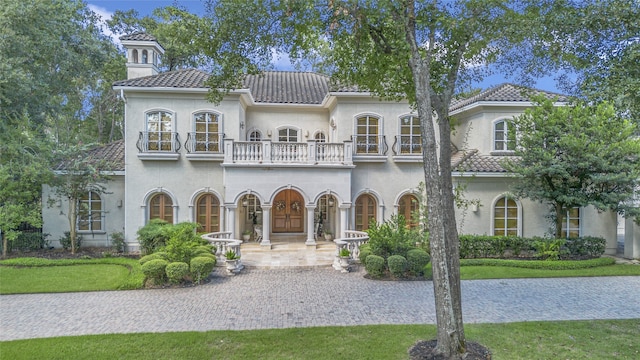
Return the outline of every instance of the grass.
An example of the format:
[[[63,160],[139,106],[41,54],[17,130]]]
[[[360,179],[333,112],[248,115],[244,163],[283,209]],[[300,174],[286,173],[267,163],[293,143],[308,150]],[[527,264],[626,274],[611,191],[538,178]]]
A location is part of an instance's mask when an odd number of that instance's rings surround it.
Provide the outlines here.
[[[408,350],[416,341],[435,338],[436,330],[434,325],[376,325],[370,326],[301,328],[239,331],[224,331],[98,335],[22,340],[0,343],[0,352],[3,358],[18,359],[128,359],[329,359],[406,359]],[[637,340],[637,335],[640,331],[640,320],[599,320],[591,321],[535,322],[499,324],[471,324],[465,326],[467,339],[478,342],[490,348],[494,359],[634,359],[640,358],[640,344]]]
[[[68,259],[54,260],[35,258],[18,258],[0,261],[0,294],[38,293],[70,292],[127,289],[142,288],[144,278],[137,260],[124,258],[78,259]]]

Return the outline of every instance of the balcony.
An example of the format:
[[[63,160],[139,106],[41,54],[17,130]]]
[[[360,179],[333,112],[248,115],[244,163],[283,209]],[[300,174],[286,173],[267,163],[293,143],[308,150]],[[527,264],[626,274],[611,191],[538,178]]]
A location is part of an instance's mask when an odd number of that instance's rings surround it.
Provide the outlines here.
[[[356,162],[385,162],[387,158],[386,154],[388,150],[388,146],[384,135],[353,135],[352,138],[354,145],[354,149],[353,160]]]
[[[230,139],[224,139],[224,160],[223,165],[230,166],[238,165],[301,166],[352,166],[352,144],[349,140],[342,143],[320,143],[312,140],[304,143],[273,142],[268,140],[249,142],[237,142]]]
[[[420,136],[412,135],[396,135],[392,147],[393,154],[393,158],[395,162],[418,162],[422,161],[422,147],[421,140]]]
[[[166,132],[140,132],[136,145],[139,151],[138,156],[141,160],[177,160],[179,157],[179,151],[181,146],[178,133],[174,132]]]
[[[187,139],[185,143],[185,148],[187,151],[186,157],[190,160],[198,161],[199,160],[217,160],[222,161],[224,157],[222,149],[223,149],[222,142],[225,134],[215,134],[191,132],[187,135]]]

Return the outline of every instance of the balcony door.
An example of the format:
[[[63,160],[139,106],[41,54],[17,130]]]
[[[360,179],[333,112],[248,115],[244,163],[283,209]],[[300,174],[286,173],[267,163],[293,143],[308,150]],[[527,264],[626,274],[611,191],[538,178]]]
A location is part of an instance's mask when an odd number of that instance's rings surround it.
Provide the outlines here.
[[[294,190],[288,189],[289,190],[284,190],[277,194],[274,200],[272,210],[273,214],[272,225],[272,231],[275,233],[300,233],[304,231],[304,202],[301,194]]]

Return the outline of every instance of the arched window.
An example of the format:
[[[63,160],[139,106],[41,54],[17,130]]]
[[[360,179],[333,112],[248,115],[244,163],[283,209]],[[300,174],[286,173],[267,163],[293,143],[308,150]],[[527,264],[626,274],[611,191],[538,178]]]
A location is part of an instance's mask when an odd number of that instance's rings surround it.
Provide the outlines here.
[[[261,132],[258,130],[254,130],[250,132],[248,138],[249,141],[254,142],[261,141],[262,137]]]
[[[143,50],[142,53],[142,63],[144,64],[148,63],[148,52],[147,50]]]
[[[194,114],[194,132],[195,144],[194,148],[196,152],[220,152],[220,132],[219,115],[211,112],[201,112]]]
[[[575,207],[568,210],[564,218],[563,219],[561,235],[564,238],[576,238],[580,236],[580,222],[581,212],[579,207]]]
[[[400,118],[400,133],[398,141],[397,141],[400,147],[398,154],[422,154],[421,145],[421,137],[420,122],[417,116],[410,115]]]
[[[77,227],[79,231],[89,231],[93,232],[98,231],[103,231],[103,207],[101,198],[99,194],[90,190],[89,192],[80,197],[78,202],[77,221]]]
[[[495,203],[494,210],[494,235],[499,236],[505,236],[512,235],[517,236],[519,232],[518,230],[519,212],[518,206],[515,200],[507,197],[502,197]]]
[[[514,126],[512,122],[504,120],[499,120],[494,123],[494,151],[511,151],[515,150],[516,145],[515,132]]]
[[[355,208],[355,230],[359,231],[363,231],[369,228],[369,224],[372,219],[376,221],[376,202],[373,196],[367,194],[363,194],[358,197],[356,201]]]
[[[147,146],[147,150],[152,151],[172,151],[173,149],[172,133],[173,123],[173,114],[165,111],[155,111],[146,113]]]
[[[398,215],[402,215],[406,220],[406,224],[410,229],[415,228],[419,225],[418,212],[419,208],[419,204],[418,199],[415,195],[411,194],[406,194],[401,197],[398,203]]]
[[[380,119],[373,116],[366,115],[356,118],[356,134],[355,138],[356,154],[378,154],[380,149],[380,137],[379,133]]]
[[[278,131],[278,142],[297,142],[298,140],[298,130],[293,128],[283,128],[279,130]]]
[[[139,59],[138,61],[138,51],[137,49],[133,49],[132,53],[132,57],[133,63],[138,63]]]
[[[164,220],[169,223],[173,224],[173,203],[171,198],[166,194],[160,193],[155,195],[150,199],[149,204],[149,220],[156,219],[160,219]]]
[[[314,134],[314,138],[316,142],[320,142],[322,143],[326,142],[326,136],[324,132],[320,131],[319,131]]]
[[[196,220],[199,225],[198,231],[208,233],[220,231],[220,203],[217,197],[212,194],[204,194],[197,199],[196,206]]]

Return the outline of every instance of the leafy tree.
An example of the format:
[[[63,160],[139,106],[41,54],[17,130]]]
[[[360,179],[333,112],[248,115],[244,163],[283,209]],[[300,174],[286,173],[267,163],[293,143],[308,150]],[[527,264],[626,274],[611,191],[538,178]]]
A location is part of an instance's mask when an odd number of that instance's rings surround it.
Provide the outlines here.
[[[5,119],[7,121],[0,121],[0,236],[2,240],[2,257],[6,257],[9,241],[15,240],[19,233],[16,229],[22,224],[27,224],[37,227],[41,225],[41,184],[49,178],[51,173],[48,160],[46,154],[50,153],[48,141],[37,137],[37,132],[30,131],[27,125],[28,120],[12,121]]]
[[[554,212],[556,238],[560,238],[563,219],[570,208],[591,205],[601,210],[614,210],[629,216],[640,216],[640,210],[630,204],[640,187],[640,139],[633,137],[634,124],[618,116],[612,104],[604,102],[594,106],[578,103],[567,106],[555,106],[552,100],[539,97],[536,105],[514,120],[518,133],[517,161],[510,161],[505,164],[508,169],[517,175],[518,181],[512,186],[515,194],[550,204]]]
[[[66,150],[59,150],[56,155],[59,170],[56,171],[56,175],[51,183],[54,194],[68,201],[68,209],[67,216],[69,223],[69,228],[71,243],[71,252],[75,255],[77,232],[76,227],[79,210],[78,206],[80,198],[90,192],[102,194],[107,190],[104,184],[110,180],[109,171],[113,169],[113,164],[91,151],[91,147],[87,145],[69,146]]]
[[[469,82],[480,77],[486,68],[477,65],[493,62],[503,49],[508,49],[516,29],[526,24],[528,11],[507,1],[490,0],[429,2],[387,0],[373,2],[332,0],[328,1],[243,2],[209,1],[210,17],[214,25],[213,33],[199,37],[198,42],[215,64],[209,83],[209,100],[219,102],[229,90],[241,87],[243,76],[270,68],[274,53],[287,53],[294,61],[317,57],[319,48],[327,54],[322,67],[330,72],[337,86],[353,86],[385,99],[407,99],[420,118],[426,191],[428,199],[428,227],[430,236],[438,330],[436,351],[446,358],[461,358],[467,350],[462,320],[459,269],[459,241],[456,229],[451,171],[450,123],[448,110],[456,88],[468,88]]]

